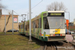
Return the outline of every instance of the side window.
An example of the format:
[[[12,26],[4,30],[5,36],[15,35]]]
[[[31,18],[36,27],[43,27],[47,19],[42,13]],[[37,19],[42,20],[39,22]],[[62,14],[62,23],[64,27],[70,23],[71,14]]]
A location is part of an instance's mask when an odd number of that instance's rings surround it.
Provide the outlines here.
[[[33,28],[35,28],[35,22],[33,20]]]
[[[37,19],[37,28],[39,28],[39,19]]]
[[[27,30],[27,24],[26,26],[26,32]]]
[[[35,28],[40,28],[38,26],[40,25],[38,24],[39,22],[38,18],[36,21],[35,19]]]
[[[39,28],[41,28],[41,17],[39,20]]]
[[[35,22],[35,28],[37,28],[37,24]]]
[[[33,29],[34,27],[35,25],[35,28],[39,28],[39,19],[38,19],[34,21],[33,22]]]
[[[27,26],[27,31],[29,28],[29,23]]]
[[[49,29],[49,26],[48,22],[47,17],[44,17],[43,20],[44,25],[44,29]]]

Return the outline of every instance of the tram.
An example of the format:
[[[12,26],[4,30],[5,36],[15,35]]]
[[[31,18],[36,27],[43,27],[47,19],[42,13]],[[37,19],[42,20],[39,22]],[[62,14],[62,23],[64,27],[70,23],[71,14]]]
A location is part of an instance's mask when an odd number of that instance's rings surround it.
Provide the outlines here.
[[[47,11],[43,12],[36,17],[32,19],[31,20],[31,36],[40,40],[45,41],[64,41],[65,39],[65,18],[64,11]],[[29,36],[29,21],[26,21],[25,24],[25,28],[22,29],[23,30],[25,29],[25,31],[20,31],[19,30],[20,34],[26,34],[24,35]],[[21,30],[21,29],[20,29],[20,30]]]

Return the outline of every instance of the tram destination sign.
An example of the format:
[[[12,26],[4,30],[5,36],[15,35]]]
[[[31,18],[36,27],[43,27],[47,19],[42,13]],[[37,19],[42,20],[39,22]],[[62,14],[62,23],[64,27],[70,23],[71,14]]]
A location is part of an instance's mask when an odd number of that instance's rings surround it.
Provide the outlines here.
[[[64,13],[48,13],[48,16],[64,16]]]

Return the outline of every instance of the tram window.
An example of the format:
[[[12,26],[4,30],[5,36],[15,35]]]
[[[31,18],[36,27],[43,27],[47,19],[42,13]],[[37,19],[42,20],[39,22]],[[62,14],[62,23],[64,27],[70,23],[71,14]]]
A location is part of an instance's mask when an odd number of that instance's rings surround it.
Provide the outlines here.
[[[39,27],[39,20],[38,22],[38,29]]]
[[[37,24],[35,20],[35,28],[37,28]]]
[[[35,28],[38,28],[39,24],[38,25],[39,20],[37,20],[39,19],[35,20]]]
[[[39,28],[41,28],[41,17],[39,20]]]
[[[26,31],[27,29],[27,24],[26,26]]]
[[[37,26],[36,22],[33,22],[33,28],[37,28]]]
[[[29,25],[27,25],[27,31],[29,29]]]
[[[28,24],[27,26],[27,31],[28,29]]]
[[[39,28],[39,19],[37,19],[37,28]]]
[[[44,29],[49,29],[49,26],[48,22],[47,17],[44,17],[43,20],[44,25]]]
[[[37,28],[37,25],[35,23],[35,28]]]
[[[26,31],[27,29],[27,24],[25,27]]]
[[[35,22],[33,20],[33,28],[35,28]]]

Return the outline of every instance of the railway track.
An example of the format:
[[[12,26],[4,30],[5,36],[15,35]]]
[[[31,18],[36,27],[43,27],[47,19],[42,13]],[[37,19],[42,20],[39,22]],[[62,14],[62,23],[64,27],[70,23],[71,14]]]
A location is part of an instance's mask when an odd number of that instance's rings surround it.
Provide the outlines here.
[[[58,42],[44,42],[43,50],[75,50],[74,46],[71,44],[66,42],[60,41]]]
[[[57,44],[56,46],[55,42],[45,42],[45,44],[43,50],[57,50]]]
[[[39,49],[36,49],[36,50],[75,50],[74,46],[72,44],[64,41],[56,41],[56,42],[45,42],[37,39],[33,37],[32,38],[34,42],[41,46]],[[36,41],[38,41],[36,42]],[[37,42],[39,42],[37,43]],[[23,36],[23,35],[22,36]],[[39,44],[38,43],[39,43]]]

